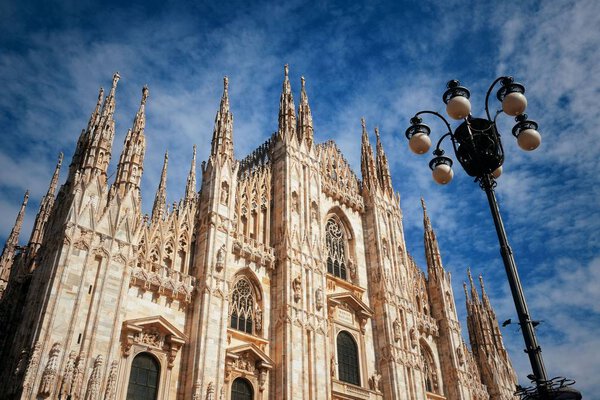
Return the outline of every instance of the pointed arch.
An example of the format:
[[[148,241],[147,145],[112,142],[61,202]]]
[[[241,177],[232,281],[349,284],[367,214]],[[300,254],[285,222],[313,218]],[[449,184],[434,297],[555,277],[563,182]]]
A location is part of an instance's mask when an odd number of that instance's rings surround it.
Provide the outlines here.
[[[422,338],[420,342],[421,355],[423,360],[423,375],[425,387],[426,391],[432,393],[441,394],[439,382],[438,377],[438,372],[434,357],[430,347]]]
[[[360,370],[358,346],[355,339],[349,332],[343,330],[338,333],[336,346],[337,348],[338,372],[339,380],[355,385],[360,386]]]
[[[259,282],[254,273],[247,268],[239,272],[235,276],[230,294],[229,311],[229,327],[233,329],[253,335],[257,335],[261,334],[263,326],[262,315],[263,317],[263,306],[262,302],[263,296]]]

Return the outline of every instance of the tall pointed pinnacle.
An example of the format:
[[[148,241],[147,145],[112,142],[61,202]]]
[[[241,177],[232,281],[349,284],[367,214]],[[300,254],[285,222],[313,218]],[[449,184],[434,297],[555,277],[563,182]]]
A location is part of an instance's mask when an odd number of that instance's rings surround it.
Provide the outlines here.
[[[211,158],[215,158],[219,157],[224,158],[233,159],[233,116],[230,110],[228,92],[228,77],[224,76],[224,87],[219,109],[216,115],[212,141],[211,146]]]
[[[148,87],[144,86],[142,90],[142,95],[140,105],[138,111],[135,116],[132,129],[128,130],[124,143],[123,151],[120,156],[114,183],[111,188],[110,197],[112,198],[116,195],[122,197],[132,189],[136,191],[136,199],[138,199],[145,155],[145,137],[144,133],[145,127],[145,107],[149,92]]]
[[[8,237],[1,255],[0,258],[0,299],[9,279],[12,266],[20,233],[29,196],[29,191],[26,191],[25,195],[14,225]]]
[[[191,203],[194,199],[196,195],[196,146],[194,143],[193,148],[193,155],[191,163],[190,170],[188,175],[186,184],[185,197],[184,201],[186,205]]]
[[[63,160],[63,154],[62,151],[59,155],[57,163],[46,194],[41,201],[39,210],[34,223],[28,246],[28,258],[34,256],[42,242],[45,227],[53,207],[55,198],[55,193],[58,183],[59,175]]]
[[[154,222],[162,219],[166,212],[166,181],[167,177],[168,155],[168,151],[165,153],[163,166],[161,175],[161,179],[157,190],[153,206],[152,213],[152,221]]]
[[[284,80],[282,88],[282,92],[280,98],[280,104],[278,120],[278,133],[281,138],[285,140],[288,140],[295,136],[297,123],[296,122],[295,107],[289,79],[289,68],[287,64],[284,65]]]
[[[84,179],[88,181],[94,176],[99,175],[102,179],[102,183],[106,183],[106,174],[111,156],[112,146],[115,130],[115,123],[114,119],[116,86],[120,77],[118,73],[114,73],[111,89],[103,104],[101,114],[99,118],[95,118],[95,123],[86,132],[86,146],[82,156],[81,167],[81,171]]]
[[[489,311],[493,311],[489,299],[485,290],[485,289],[483,277],[480,273],[479,277],[479,281],[482,294],[482,300],[483,304],[488,310]]]
[[[364,186],[373,192],[378,185],[378,180],[377,180],[375,164],[372,148],[370,144],[366,126],[367,125],[364,116],[361,120],[362,129],[361,148],[361,169]]]
[[[467,312],[469,309],[470,301],[468,293],[467,286],[466,282],[463,281],[463,286],[465,297],[467,308]]]
[[[300,103],[298,109],[298,117],[297,130],[299,141],[305,140],[309,149],[312,145],[314,140],[313,136],[314,132],[313,125],[312,115],[308,100],[308,97],[306,93],[305,82],[305,78],[301,76],[301,96]]]
[[[421,197],[421,203],[423,211],[424,237],[425,254],[426,256],[429,277],[436,277],[439,271],[443,269],[440,251],[436,236],[431,224],[424,199]]]
[[[479,299],[478,294],[475,287],[473,279],[471,273],[470,266],[467,270],[469,281],[470,283],[471,299],[473,303],[479,303]]]
[[[388,161],[384,151],[380,138],[379,130],[377,126],[375,129],[376,139],[376,157],[377,175],[381,186],[384,192],[389,194],[393,194],[393,190],[391,178]]]

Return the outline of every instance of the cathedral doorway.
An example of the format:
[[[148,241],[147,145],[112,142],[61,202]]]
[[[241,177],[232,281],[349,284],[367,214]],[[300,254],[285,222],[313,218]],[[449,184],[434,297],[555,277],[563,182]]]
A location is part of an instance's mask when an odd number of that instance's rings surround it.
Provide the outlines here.
[[[158,362],[151,354],[144,352],[137,355],[132,362],[131,370],[126,399],[129,400],[157,400],[158,382],[160,371],[160,367]]]
[[[253,389],[251,384],[245,379],[241,378],[236,378],[232,385],[231,400],[253,400]]]

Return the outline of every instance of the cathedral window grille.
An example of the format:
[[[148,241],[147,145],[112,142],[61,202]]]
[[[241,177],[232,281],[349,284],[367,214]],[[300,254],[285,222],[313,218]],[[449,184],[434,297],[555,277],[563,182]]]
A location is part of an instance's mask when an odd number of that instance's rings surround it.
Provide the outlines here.
[[[359,360],[358,353],[358,348],[356,343],[352,336],[347,332],[343,331],[338,334],[337,341],[338,373],[339,380],[355,385],[360,386]]]
[[[424,360],[424,371],[425,387],[427,392],[437,393],[438,389],[437,374],[435,368],[435,364],[430,352],[422,342],[421,347],[421,353]]]
[[[248,279],[242,277],[236,283],[231,296],[230,315],[230,327],[253,335],[253,327],[255,303],[252,286]]]
[[[327,258],[327,272],[343,279],[347,279],[346,254],[346,240],[341,226],[333,219],[329,219],[326,224],[326,243],[328,255]]]
[[[253,400],[253,389],[250,383],[246,379],[238,378],[234,380],[232,385],[231,400]]]
[[[147,353],[141,353],[135,357],[132,363],[126,399],[129,400],[157,400],[158,382],[160,371],[160,366],[154,357]]]

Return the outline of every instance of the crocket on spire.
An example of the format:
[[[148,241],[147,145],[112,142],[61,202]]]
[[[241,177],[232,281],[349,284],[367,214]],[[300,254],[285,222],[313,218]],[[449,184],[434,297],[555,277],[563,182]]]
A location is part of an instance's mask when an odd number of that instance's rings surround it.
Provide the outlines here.
[[[308,97],[306,93],[305,82],[305,78],[301,76],[301,94],[300,103],[298,109],[298,113],[297,132],[299,141],[305,140],[309,148],[311,147],[314,141],[313,136],[314,132],[313,125],[312,115],[308,100]]]
[[[160,182],[156,193],[152,211],[152,221],[154,222],[162,219],[166,212],[166,181],[167,177],[168,155],[168,150],[164,156],[164,160],[162,170]]]
[[[295,136],[296,130],[296,119],[294,102],[289,79],[289,69],[288,64],[285,64],[284,69],[284,81],[282,87],[282,92],[280,98],[280,103],[278,121],[278,133],[283,140],[288,140]]]
[[[195,197],[196,193],[196,146],[194,143],[193,148],[193,155],[192,159],[189,173],[187,178],[185,194],[185,204],[192,202]]]

